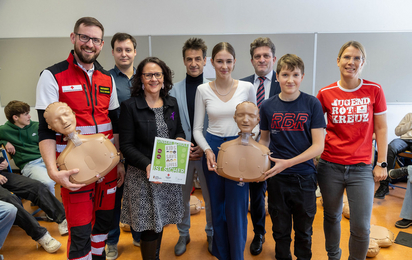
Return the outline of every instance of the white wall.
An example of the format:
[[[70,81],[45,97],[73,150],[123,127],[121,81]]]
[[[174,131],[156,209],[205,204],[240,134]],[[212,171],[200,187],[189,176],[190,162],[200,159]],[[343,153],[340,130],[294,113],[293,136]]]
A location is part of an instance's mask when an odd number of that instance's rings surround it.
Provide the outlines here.
[[[125,31],[133,35],[226,34],[290,33],[313,32],[371,32],[394,31],[410,31],[412,27],[412,17],[410,13],[412,2],[403,0],[348,0],[344,1],[334,0],[223,0],[119,0],[73,0],[69,1],[59,0],[0,0],[0,38],[41,37],[67,37],[72,30],[75,21],[81,16],[92,16],[100,20],[105,27],[107,37],[119,31]]]
[[[401,104],[389,103],[388,106],[387,116],[388,130],[388,142],[396,138],[398,138],[395,134],[395,129],[402,119],[406,114],[412,112],[412,103],[405,103]]]

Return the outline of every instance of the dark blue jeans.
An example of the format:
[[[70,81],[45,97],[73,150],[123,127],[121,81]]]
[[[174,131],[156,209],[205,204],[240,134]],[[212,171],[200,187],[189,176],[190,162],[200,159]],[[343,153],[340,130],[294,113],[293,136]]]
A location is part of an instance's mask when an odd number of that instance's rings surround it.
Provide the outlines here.
[[[277,260],[292,260],[290,249],[292,225],[292,220],[295,233],[294,254],[298,260],[302,260],[311,259],[312,255],[311,247],[312,243],[312,226],[316,210],[316,197],[315,193],[317,186],[316,173],[308,175],[282,175],[278,174],[267,180],[268,200],[269,213],[273,224],[272,229],[273,233],[273,237],[276,243],[275,250]]]
[[[393,168],[395,164],[395,160],[398,153],[403,152],[407,150],[411,150],[412,148],[412,140],[408,140],[400,139],[398,138],[391,141],[388,146],[388,154],[387,156],[388,170],[393,169]]]
[[[214,232],[212,252],[219,260],[228,260],[233,259],[240,260],[244,260],[244,250],[247,237],[247,223],[248,201],[249,187],[248,183],[240,183],[220,176],[214,172],[208,171],[205,156],[203,158],[203,166],[205,177],[209,191],[213,226]],[[218,147],[224,142],[237,138],[237,136],[225,137],[220,137],[207,133],[206,139],[215,154],[216,158],[218,154]]]

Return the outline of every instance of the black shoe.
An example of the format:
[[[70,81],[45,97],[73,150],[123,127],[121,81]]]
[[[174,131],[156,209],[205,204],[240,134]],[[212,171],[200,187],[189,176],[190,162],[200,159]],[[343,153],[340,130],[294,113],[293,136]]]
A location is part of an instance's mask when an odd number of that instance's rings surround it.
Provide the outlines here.
[[[396,227],[399,228],[403,229],[407,228],[412,225],[412,220],[404,219],[397,221],[395,224]]]
[[[402,168],[392,169],[390,170],[388,174],[391,179],[398,179],[408,175],[408,167],[400,167]]]
[[[384,199],[387,194],[389,194],[389,184],[383,184],[381,183],[374,196],[375,198],[380,199]]]
[[[262,251],[262,246],[265,241],[265,236],[261,234],[255,234],[254,238],[250,246],[250,251],[252,255],[259,255]]]
[[[213,236],[207,236],[208,248],[209,253],[212,254],[212,248],[213,240]]]
[[[180,236],[178,241],[174,249],[176,257],[177,256],[179,256],[186,252],[186,246],[190,241],[190,235],[186,236]]]

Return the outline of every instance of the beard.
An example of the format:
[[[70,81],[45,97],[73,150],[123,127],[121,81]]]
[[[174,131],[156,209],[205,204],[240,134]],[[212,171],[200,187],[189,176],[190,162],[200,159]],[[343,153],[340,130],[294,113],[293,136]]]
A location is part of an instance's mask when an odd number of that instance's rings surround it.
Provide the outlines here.
[[[74,50],[77,56],[80,61],[81,62],[86,64],[90,64],[95,62],[101,51],[97,52],[95,49],[92,51],[96,51],[94,54],[95,55],[87,56],[83,55],[81,49],[89,49],[84,46],[79,46],[81,47],[76,48],[76,45],[74,49]]]

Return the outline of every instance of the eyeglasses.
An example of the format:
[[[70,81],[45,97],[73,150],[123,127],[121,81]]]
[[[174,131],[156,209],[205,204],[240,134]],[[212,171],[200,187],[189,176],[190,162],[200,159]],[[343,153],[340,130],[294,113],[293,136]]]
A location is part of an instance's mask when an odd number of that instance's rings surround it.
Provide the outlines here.
[[[74,33],[77,35],[78,35],[81,42],[88,43],[90,39],[91,41],[92,39],[93,44],[96,46],[100,46],[102,44],[103,40],[104,39],[98,38],[93,38],[83,34]]]
[[[162,79],[163,77],[163,73],[161,72],[158,72],[154,73],[142,73],[142,74],[146,80],[151,80],[154,75],[156,79]]]

